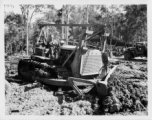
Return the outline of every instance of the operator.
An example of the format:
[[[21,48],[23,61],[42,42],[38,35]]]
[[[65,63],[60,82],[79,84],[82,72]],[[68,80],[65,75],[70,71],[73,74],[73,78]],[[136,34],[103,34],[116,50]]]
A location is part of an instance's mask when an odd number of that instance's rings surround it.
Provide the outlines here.
[[[45,40],[46,52],[45,50],[46,57],[51,57],[49,58],[54,60],[59,58],[60,49],[60,45],[59,40],[55,39],[54,40],[54,35],[51,35],[50,38],[50,40],[49,38],[46,42]]]
[[[53,42],[54,36],[52,35],[51,34],[47,40],[44,40],[44,42],[46,50],[45,51],[46,57],[49,57],[51,45],[52,40]]]
[[[45,46],[44,41],[44,37],[43,35],[40,39],[39,41],[37,37],[36,47],[44,48]]]

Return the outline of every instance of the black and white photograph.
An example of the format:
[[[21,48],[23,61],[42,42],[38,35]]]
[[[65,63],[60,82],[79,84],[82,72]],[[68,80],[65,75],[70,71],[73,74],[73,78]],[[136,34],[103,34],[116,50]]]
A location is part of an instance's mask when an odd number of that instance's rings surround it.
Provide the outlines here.
[[[148,4],[128,4],[118,3],[104,4],[100,1],[96,4],[78,3],[60,3],[50,2],[46,4],[38,4],[36,2],[27,4],[17,3],[13,4],[13,2],[3,4],[3,27],[4,38],[0,41],[4,41],[4,61],[0,61],[4,64],[4,71],[0,74],[4,74],[3,80],[5,105],[4,114],[7,116],[12,116],[16,115],[23,116],[51,116],[79,116],[106,116],[149,116],[149,94],[148,87],[151,87],[148,83],[148,45],[148,25],[147,20],[148,8]]]

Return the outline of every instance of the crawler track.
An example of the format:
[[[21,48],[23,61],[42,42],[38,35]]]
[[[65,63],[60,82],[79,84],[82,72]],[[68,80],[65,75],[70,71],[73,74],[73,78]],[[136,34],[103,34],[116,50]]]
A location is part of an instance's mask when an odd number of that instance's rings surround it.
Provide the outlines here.
[[[18,75],[25,79],[29,81],[34,81],[33,77],[34,79],[34,77],[47,78],[65,78],[69,76],[71,76],[71,74],[66,68],[62,67],[55,66],[53,65],[49,65],[45,63],[40,63],[42,62],[35,61],[31,59],[23,59],[19,61],[18,68]]]

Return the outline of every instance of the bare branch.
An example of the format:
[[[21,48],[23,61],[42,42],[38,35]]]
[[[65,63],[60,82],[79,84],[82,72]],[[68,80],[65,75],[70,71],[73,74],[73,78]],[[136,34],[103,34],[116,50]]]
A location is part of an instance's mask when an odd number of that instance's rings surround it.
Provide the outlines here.
[[[31,23],[32,16],[33,18],[34,12],[37,10],[34,10],[31,15],[30,18],[29,22],[30,21]]]

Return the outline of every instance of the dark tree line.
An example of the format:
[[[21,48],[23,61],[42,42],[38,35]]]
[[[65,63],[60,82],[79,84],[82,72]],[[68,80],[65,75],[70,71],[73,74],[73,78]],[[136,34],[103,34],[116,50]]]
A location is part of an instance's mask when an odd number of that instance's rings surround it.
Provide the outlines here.
[[[8,53],[12,54],[27,50],[29,51],[27,52],[32,53],[32,49],[35,42],[40,32],[40,30],[38,26],[37,27],[37,22],[42,21],[47,21],[52,22],[57,24],[61,23],[65,24],[84,24],[88,23],[93,24],[103,24],[107,25],[110,31],[111,42],[113,39],[123,41],[129,43],[134,43],[140,41],[147,41],[147,5],[142,4],[144,5],[123,5],[115,6],[117,5],[112,5],[108,7],[104,5],[64,5],[61,9],[57,10],[53,5],[20,5],[21,10],[23,14],[16,14],[12,12],[11,12],[7,14],[5,13],[4,21],[5,25],[5,52]],[[69,35],[72,39],[76,39],[76,38],[79,34],[79,30],[77,27],[73,28],[65,27],[59,27],[55,28],[53,27],[49,27],[45,29],[49,31],[49,34],[57,34],[59,35],[59,39],[63,38],[65,39],[69,39]],[[41,18],[37,19],[34,23],[31,23],[31,20],[34,15],[39,13],[43,14],[45,15]],[[90,29],[92,28],[87,28]],[[27,48],[28,45],[28,49]]]

